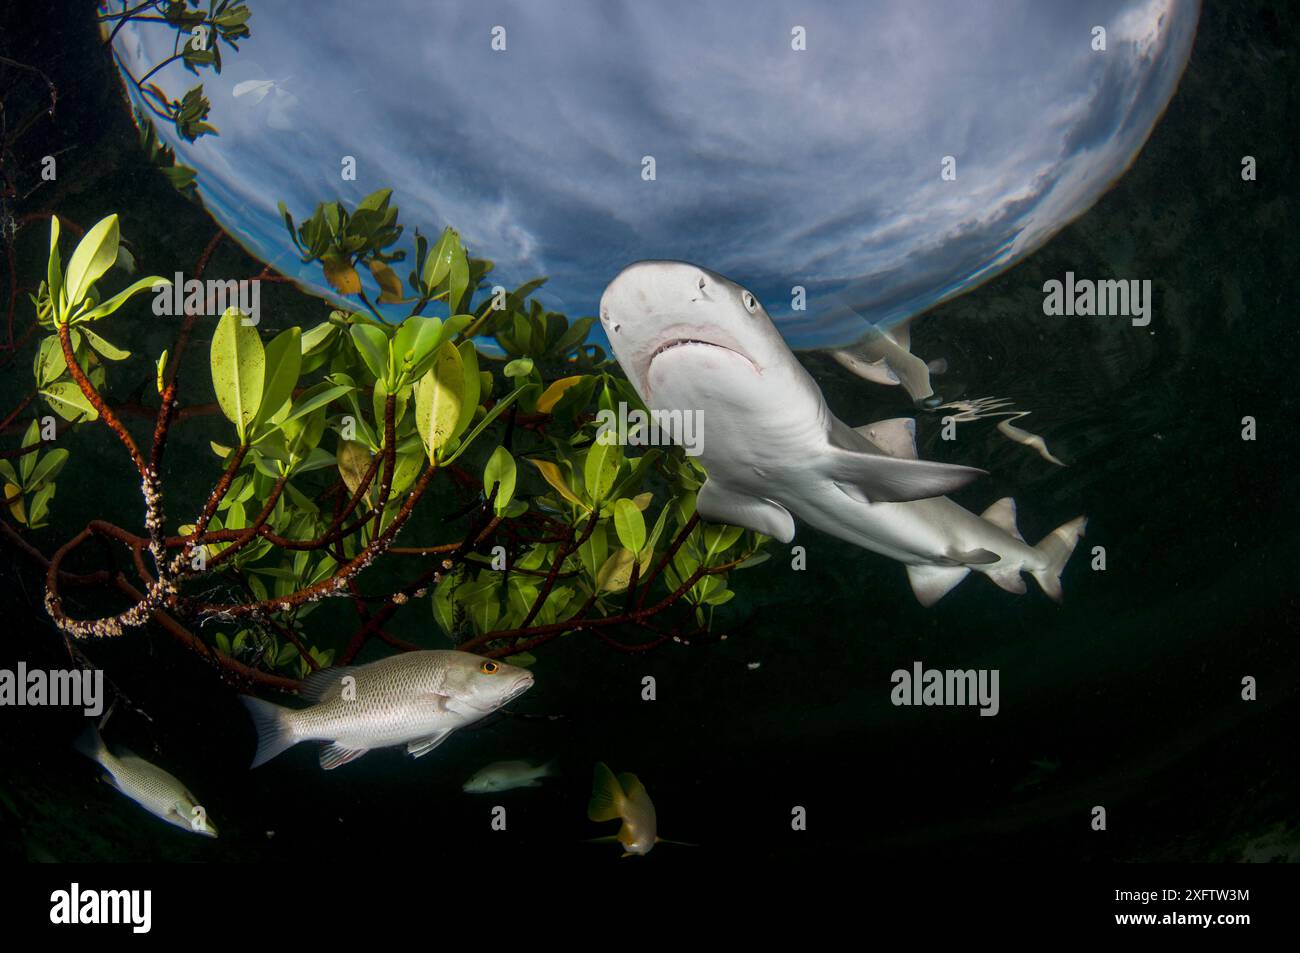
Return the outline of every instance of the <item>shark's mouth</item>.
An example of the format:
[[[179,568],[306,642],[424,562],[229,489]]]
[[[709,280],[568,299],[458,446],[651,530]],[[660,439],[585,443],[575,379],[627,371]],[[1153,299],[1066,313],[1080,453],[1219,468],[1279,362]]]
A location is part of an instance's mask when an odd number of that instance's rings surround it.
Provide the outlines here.
[[[669,351],[683,347],[706,347],[728,352],[737,355],[744,360],[757,372],[758,368],[750,358],[736,349],[714,341],[684,337],[671,339],[659,345],[650,355],[646,363],[647,371],[657,358]]]

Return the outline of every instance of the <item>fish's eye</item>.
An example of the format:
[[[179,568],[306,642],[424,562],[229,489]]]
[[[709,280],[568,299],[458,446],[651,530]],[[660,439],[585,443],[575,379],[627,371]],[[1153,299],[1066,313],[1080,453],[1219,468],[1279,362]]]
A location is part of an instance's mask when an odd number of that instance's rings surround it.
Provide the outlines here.
[[[758,306],[758,302],[754,295],[748,291],[742,292],[742,302],[747,310],[751,313],[756,313]]]
[[[484,674],[489,675],[496,674],[499,670],[500,667],[498,663],[490,660],[485,660],[480,667],[480,671]]]

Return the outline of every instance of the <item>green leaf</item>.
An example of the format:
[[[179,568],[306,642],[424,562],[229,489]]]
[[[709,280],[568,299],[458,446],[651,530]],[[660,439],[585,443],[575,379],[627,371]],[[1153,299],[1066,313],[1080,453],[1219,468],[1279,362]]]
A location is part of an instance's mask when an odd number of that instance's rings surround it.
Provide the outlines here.
[[[460,415],[465,384],[461,353],[448,341],[439,350],[432,368],[421,378],[416,390],[416,424],[430,461],[436,464],[440,462],[440,451],[456,436],[455,431]]]
[[[51,215],[49,254],[47,269],[47,283],[50,296],[56,315],[61,312],[60,304],[63,299],[63,277],[61,267],[61,257],[58,245],[60,233],[60,225],[57,215]]]
[[[497,402],[494,406],[464,438],[458,444],[455,450],[443,461],[444,466],[452,463],[471,446],[477,436],[511,405],[516,398],[529,386],[525,385],[518,388],[502,400]]]
[[[534,365],[532,359],[528,358],[520,358],[511,361],[506,365],[503,372],[506,377],[511,378],[524,377],[531,373]]]
[[[40,391],[54,411],[66,420],[74,422],[81,419],[92,421],[98,419],[98,413],[89,402],[77,384],[70,381],[64,381],[52,385]]]
[[[297,382],[302,362],[301,329],[293,326],[278,335],[266,346],[264,377],[261,402],[253,423],[259,424],[271,419],[292,396],[293,389]]]
[[[388,337],[381,329],[372,325],[354,325],[349,329],[353,341],[366,366],[377,380],[387,377],[389,344]]]
[[[484,489],[486,494],[491,494],[493,486],[497,485],[497,494],[494,501],[494,510],[499,516],[503,513],[513,498],[517,477],[517,467],[514,458],[505,447],[500,446],[495,449],[488,462],[484,474]]]
[[[469,425],[480,402],[482,382],[478,365],[478,355],[473,341],[466,341],[457,346],[463,363],[464,387],[460,414],[457,421],[455,431],[459,436]]]
[[[263,396],[266,358],[264,347],[255,328],[243,323],[243,316],[238,308],[229,308],[220,319],[211,344],[211,371],[218,403],[228,420],[234,423],[241,443],[246,442],[248,426],[255,418]]]
[[[336,399],[354,391],[355,387],[344,385],[333,385],[326,381],[322,381],[302,393],[294,403],[291,411],[282,423],[289,423],[331,402]]]
[[[301,341],[302,356],[305,356],[327,343],[337,330],[338,326],[328,320],[317,325],[308,331],[302,334]]]
[[[159,276],[151,276],[146,278],[139,279],[124,290],[97,305],[78,317],[79,322],[95,320],[104,317],[117,311],[131,298],[146,290],[158,290],[171,287],[173,282]]]
[[[623,448],[613,438],[614,434],[607,432],[591,445],[587,452],[583,471],[586,493],[593,504],[598,503],[606,498],[616,481],[622,460]]]
[[[598,571],[596,577],[597,588],[604,591],[619,592],[626,590],[630,582],[631,571],[636,561],[634,553],[625,548],[620,548],[608,557]]]
[[[431,293],[447,276],[450,270],[451,262],[454,252],[460,246],[459,235],[450,228],[446,228],[430,250],[424,264],[422,279],[425,291]]]
[[[646,528],[642,514],[633,501],[625,498],[617,500],[614,506],[614,521],[618,538],[624,547],[634,553],[641,553],[646,541]]]
[[[373,459],[367,446],[355,441],[342,441],[337,452],[337,463],[339,472],[350,494],[355,494],[371,465]]]
[[[86,327],[79,327],[79,333],[84,336],[91,347],[106,360],[113,361],[119,361],[130,357],[130,352],[118,348]]]
[[[67,449],[58,448],[40,457],[32,471],[25,481],[25,488],[29,491],[39,488],[41,484],[55,479],[71,454]]]
[[[448,276],[449,286],[448,305],[454,311],[459,308],[469,284],[469,267],[465,251],[458,239],[452,254]]]
[[[66,362],[58,335],[51,335],[43,339],[34,362],[34,374],[38,387],[44,387],[52,383],[64,374],[67,368]]]
[[[119,242],[118,216],[114,214],[103,219],[86,232],[69,261],[65,277],[66,300],[69,308],[73,308],[83,300],[91,285],[101,277],[113,264],[116,258]]]

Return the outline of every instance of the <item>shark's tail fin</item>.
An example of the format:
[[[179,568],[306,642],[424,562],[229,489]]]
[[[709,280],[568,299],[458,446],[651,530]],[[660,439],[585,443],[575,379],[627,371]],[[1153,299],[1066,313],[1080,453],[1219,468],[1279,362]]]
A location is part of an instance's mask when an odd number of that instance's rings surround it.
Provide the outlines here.
[[[1031,572],[1045,593],[1055,601],[1060,602],[1063,595],[1060,580],[1060,576],[1079,539],[1084,533],[1087,521],[1086,517],[1081,516],[1070,521],[1054,530],[1035,547],[1047,562],[1047,567]]]

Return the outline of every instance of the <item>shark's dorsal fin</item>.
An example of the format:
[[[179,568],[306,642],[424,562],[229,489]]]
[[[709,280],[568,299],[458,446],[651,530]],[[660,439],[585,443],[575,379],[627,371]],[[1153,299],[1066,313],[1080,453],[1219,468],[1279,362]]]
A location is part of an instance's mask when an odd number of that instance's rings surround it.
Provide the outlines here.
[[[832,445],[826,450],[826,473],[846,495],[861,502],[903,502],[942,496],[967,484],[986,473],[976,468],[841,449]]]
[[[855,428],[856,432],[863,436],[883,452],[891,456],[906,459],[917,459],[915,439],[916,426],[915,419],[900,417],[880,421]]]
[[[998,500],[991,505],[981,514],[981,518],[991,523],[1017,539],[1024,541],[1017,527],[1017,507],[1012,497],[1005,497]]]
[[[769,500],[725,489],[712,479],[707,479],[697,496],[696,509],[700,516],[707,521],[725,523],[746,528],[771,537],[782,543],[789,543],[794,537],[795,529],[793,517],[784,507]]]

